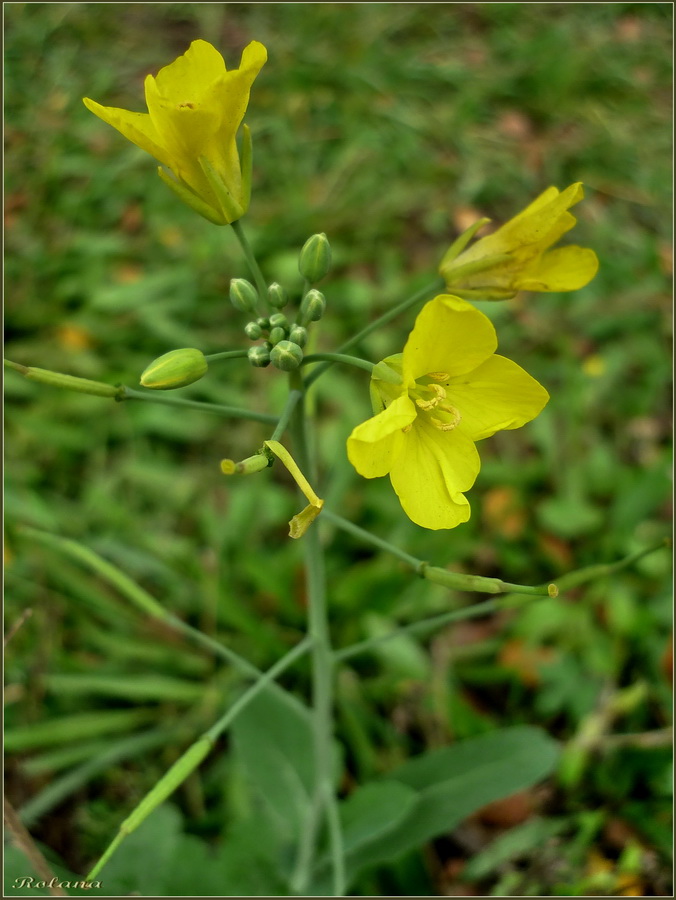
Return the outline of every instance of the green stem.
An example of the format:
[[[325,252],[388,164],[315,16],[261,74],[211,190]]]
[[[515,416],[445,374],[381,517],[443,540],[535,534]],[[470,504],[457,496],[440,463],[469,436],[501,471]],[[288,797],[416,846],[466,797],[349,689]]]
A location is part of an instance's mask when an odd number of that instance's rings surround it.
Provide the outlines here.
[[[9,360],[4,359],[4,367],[15,371],[28,379],[44,384],[81,393],[115,399],[121,399],[122,387],[112,385],[31,366],[27,367]]]
[[[231,351],[227,351],[206,355],[205,358],[209,363],[223,359],[227,359],[246,358],[248,354],[248,350],[235,350]]]
[[[218,414],[231,418],[240,418],[270,424],[276,424],[278,420],[276,416],[239,408],[205,402],[172,397],[156,391],[138,391],[122,385],[121,389],[122,393],[116,399],[121,400],[136,400],[178,407],[190,408]]]
[[[422,288],[410,297],[379,317],[339,347],[337,352],[342,353],[358,344],[362,339],[389,322],[428,296],[444,289],[445,283],[442,278],[437,278],[431,283]],[[327,361],[313,370],[305,379],[305,384],[308,388],[319,376],[329,368],[332,363]]]
[[[288,427],[289,421],[298,402],[304,394],[299,390],[291,390],[288,397],[284,408],[280,416],[275,429],[272,434],[270,440],[279,441]]]
[[[495,594],[506,593],[531,594],[541,596],[555,596],[557,592],[555,585],[530,586],[508,583],[496,578],[489,578],[481,576],[455,573],[436,567],[401,550],[383,539],[378,537],[324,508],[322,515],[324,519],[332,522],[339,527],[359,538],[401,558],[423,578],[454,589]]]
[[[333,896],[343,896],[345,882],[342,840],[333,784],[332,746],[333,724],[333,659],[329,632],[324,558],[318,523],[314,523],[304,537],[306,572],[308,616],[308,635],[312,642],[313,738],[315,770],[315,784],[311,806],[299,842],[296,864],[291,882],[292,889],[300,895],[306,892],[310,879],[322,817],[326,816],[329,834],[333,874]],[[295,405],[291,426],[295,459],[303,472],[315,482],[314,466],[309,453],[303,404],[301,400]],[[300,392],[301,382],[299,372],[290,374],[291,389]]]
[[[333,657],[335,662],[343,662],[352,657],[372,649],[375,646],[404,634],[422,635],[432,632],[445,625],[494,613],[500,609],[511,605],[506,598],[487,600],[471,606],[441,614],[394,629],[390,632],[351,645],[334,652]]]
[[[325,361],[341,363],[359,368],[364,370],[371,374],[374,368],[374,364],[366,360],[356,357],[339,353],[314,353],[308,355],[303,358],[301,365],[303,365],[324,360]]]
[[[239,243],[245,258],[256,283],[257,288],[261,302],[268,308],[267,297],[267,285],[241,224],[241,219],[231,223],[232,228]]]

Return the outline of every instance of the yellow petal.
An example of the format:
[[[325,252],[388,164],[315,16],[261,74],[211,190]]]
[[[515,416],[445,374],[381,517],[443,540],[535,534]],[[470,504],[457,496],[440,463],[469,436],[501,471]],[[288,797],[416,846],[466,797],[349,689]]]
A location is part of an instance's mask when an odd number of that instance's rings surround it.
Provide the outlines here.
[[[267,59],[267,50],[261,43],[253,41],[244,49],[239,69],[228,72],[225,78],[218,86],[217,99],[221,112],[221,139],[236,133],[244,117],[249,100],[250,89],[254,81]]]
[[[432,372],[446,372],[452,376],[469,372],[491,355],[498,345],[494,327],[488,318],[468,302],[451,295],[439,295],[425,305],[418,316],[403,352],[403,363],[404,381],[413,380]]]
[[[170,166],[170,157],[162,146],[160,137],[148,113],[139,113],[117,108],[103,106],[88,98],[84,98],[83,101],[86,107],[105,122],[115,128],[126,138],[159,161],[162,165]]]
[[[198,102],[217,79],[222,78],[226,71],[226,66],[222,56],[210,43],[200,39],[193,41],[187,51],[170,64],[162,68],[154,81],[159,94],[168,100],[177,104],[185,102]]]
[[[488,437],[498,431],[520,427],[537,416],[548,402],[549,396],[546,390],[520,366],[505,357],[494,355],[468,375],[450,381],[446,387],[449,403],[460,411],[462,418],[457,430],[475,441]]]
[[[416,418],[416,408],[408,395],[404,394],[391,403],[387,409],[356,427],[348,438],[347,445],[348,458],[359,474],[367,478],[381,477],[387,474],[401,449],[404,436],[403,429],[412,424]]]
[[[559,238],[576,224],[576,218],[566,211],[570,208],[584,198],[582,183],[575,183],[561,193],[554,187],[549,188],[527,207],[492,234],[480,239],[454,261],[453,265],[457,267],[495,254],[510,253],[529,258],[553,245]],[[447,268],[450,274],[453,266]]]
[[[517,279],[518,287],[525,290],[549,292],[576,290],[588,284],[596,275],[599,265],[597,256],[591,249],[574,246],[568,246],[547,252],[529,266],[523,276]]]
[[[462,492],[470,488],[476,479],[480,468],[479,456],[473,442],[458,430],[443,433],[419,417],[404,438],[402,448],[394,461],[390,475],[393,487],[399,498],[404,510],[411,520],[425,528],[436,529],[451,528],[469,519],[470,511],[469,504]]]

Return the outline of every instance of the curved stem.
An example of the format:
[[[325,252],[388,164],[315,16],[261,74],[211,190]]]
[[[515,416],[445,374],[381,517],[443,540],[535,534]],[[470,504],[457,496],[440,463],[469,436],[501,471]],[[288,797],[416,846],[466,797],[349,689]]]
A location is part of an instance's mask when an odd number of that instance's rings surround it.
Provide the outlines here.
[[[444,289],[445,283],[442,278],[438,278],[411,296],[379,317],[339,347],[337,352],[342,353],[358,344],[362,339],[389,322],[428,296]],[[307,388],[333,364],[327,361],[313,370],[304,381]]]
[[[240,220],[235,220],[231,225],[255,281],[260,299],[267,309],[267,285],[252,249],[247,239]]]
[[[301,365],[307,364],[320,361],[337,362],[356,367],[365,370],[371,375],[374,367],[374,364],[366,360],[348,355],[337,353],[315,353],[307,355],[303,359]]]
[[[195,401],[166,396],[162,393],[154,391],[143,392],[123,386],[121,388],[122,394],[115,399],[122,400],[136,400],[167,405],[201,410],[218,414],[231,418],[241,418],[268,424],[276,424],[278,420],[276,416],[239,408],[199,401]]]

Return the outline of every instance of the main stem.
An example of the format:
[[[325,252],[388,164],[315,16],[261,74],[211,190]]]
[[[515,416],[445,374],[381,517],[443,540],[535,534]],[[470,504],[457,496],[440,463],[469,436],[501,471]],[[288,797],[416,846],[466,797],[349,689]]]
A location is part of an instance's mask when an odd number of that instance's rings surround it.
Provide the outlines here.
[[[333,725],[333,661],[328,620],[324,559],[317,522],[308,529],[303,538],[305,547],[308,623],[308,636],[311,642],[312,675],[313,734],[315,772],[314,791],[309,814],[300,840],[292,887],[298,894],[306,893],[311,874],[320,827],[323,820],[334,821],[327,811],[334,811],[335,799],[333,787],[332,745]],[[304,474],[315,484],[315,468],[309,451],[303,395],[294,407],[290,425],[294,456]],[[344,884],[344,864],[339,829],[330,828],[333,864],[333,896],[342,896]],[[302,379],[296,371],[289,376],[292,391],[302,391]]]

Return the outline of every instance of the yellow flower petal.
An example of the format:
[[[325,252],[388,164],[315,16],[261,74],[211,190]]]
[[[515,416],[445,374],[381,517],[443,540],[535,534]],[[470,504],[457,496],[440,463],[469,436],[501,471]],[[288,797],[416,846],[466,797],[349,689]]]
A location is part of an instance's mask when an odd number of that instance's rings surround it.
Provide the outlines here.
[[[170,157],[160,144],[160,139],[156,129],[147,113],[140,113],[112,107],[105,107],[88,98],[83,98],[84,105],[93,113],[120,132],[123,136],[166,166],[170,166]]]
[[[432,372],[445,372],[452,376],[469,372],[493,353],[498,345],[494,327],[488,318],[468,302],[451,295],[439,295],[424,306],[407,341],[403,353],[403,365],[404,381],[414,380]]]
[[[424,422],[419,418],[407,434],[390,472],[391,481],[404,510],[411,520],[422,527],[434,530],[452,528],[469,519],[470,507],[462,492],[470,488],[476,479],[480,468],[480,460],[473,442],[458,430],[444,433]]]
[[[519,289],[546,292],[576,290],[588,284],[596,275],[599,265],[598,257],[591,249],[574,246],[569,246],[548,251],[535,261],[518,281]]]
[[[369,478],[381,477],[387,474],[399,453],[405,436],[402,430],[412,424],[416,417],[416,407],[407,395],[403,394],[389,405],[387,409],[356,427],[348,439],[347,446],[348,458],[357,471],[364,477]]]
[[[460,410],[462,418],[457,430],[474,441],[486,438],[498,431],[517,428],[536,417],[548,402],[549,394],[538,382],[513,361],[498,355],[494,355],[468,375],[450,381],[447,386],[448,402]]]
[[[199,39],[192,42],[186,53],[178,57],[175,61],[161,69],[155,78],[149,76],[155,84],[158,93],[166,99],[176,103],[199,101],[216,80],[223,77],[226,71],[226,66],[222,55],[209,42]]]

